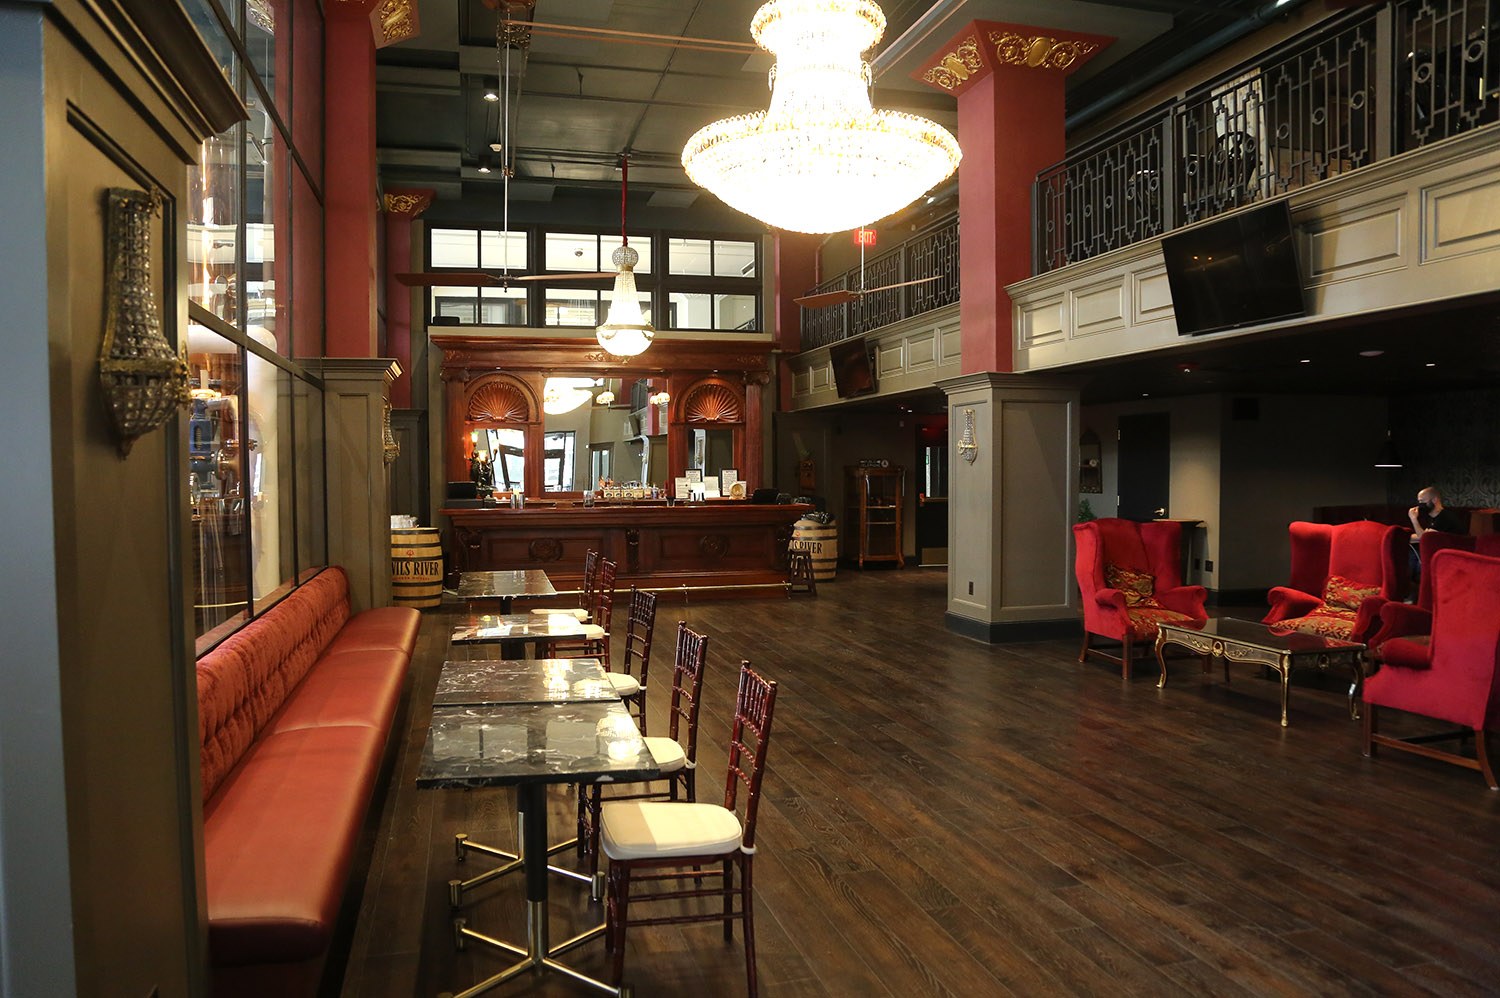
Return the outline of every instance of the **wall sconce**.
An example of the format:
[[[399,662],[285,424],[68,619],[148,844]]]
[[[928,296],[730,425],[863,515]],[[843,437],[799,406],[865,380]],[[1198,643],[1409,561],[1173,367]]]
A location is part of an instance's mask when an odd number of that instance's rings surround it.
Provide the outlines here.
[[[665,406],[670,400],[670,394],[664,390],[648,396],[648,402],[651,404]]]

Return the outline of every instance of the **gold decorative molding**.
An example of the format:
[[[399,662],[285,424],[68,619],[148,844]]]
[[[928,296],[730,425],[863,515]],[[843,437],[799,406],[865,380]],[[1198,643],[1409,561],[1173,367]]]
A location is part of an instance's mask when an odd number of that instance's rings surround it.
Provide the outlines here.
[[[376,47],[381,48],[415,37],[420,33],[420,24],[416,0],[379,0],[369,13]]]
[[[389,214],[410,216],[414,218],[431,205],[435,192],[431,190],[392,190],[385,193],[383,197],[383,209]]]
[[[1069,39],[1060,39],[1039,35],[1029,36],[1006,30],[997,30],[989,32],[989,40],[994,45],[996,57],[1000,64],[1062,70],[1070,69],[1080,58],[1090,55],[1099,48],[1098,44],[1089,41]]]
[[[936,64],[925,71],[922,76],[925,81],[950,91],[965,82],[982,68],[982,64],[977,36],[970,35],[961,42],[954,51],[944,54]]]

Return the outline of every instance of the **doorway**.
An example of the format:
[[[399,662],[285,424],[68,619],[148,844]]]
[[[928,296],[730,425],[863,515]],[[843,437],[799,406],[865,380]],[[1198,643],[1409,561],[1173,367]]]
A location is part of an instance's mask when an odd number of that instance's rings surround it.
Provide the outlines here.
[[[1117,491],[1118,495],[1118,516],[1125,519],[1145,521],[1170,515],[1170,415],[1167,411],[1120,416],[1119,422]]]
[[[916,555],[920,565],[944,567],[948,564],[948,432],[945,417],[941,424],[919,424],[917,428],[917,452],[918,500],[916,512]]]

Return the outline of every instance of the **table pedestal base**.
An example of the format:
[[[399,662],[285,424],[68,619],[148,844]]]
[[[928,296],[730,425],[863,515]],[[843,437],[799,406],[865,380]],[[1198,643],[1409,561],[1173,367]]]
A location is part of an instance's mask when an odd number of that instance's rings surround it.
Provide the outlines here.
[[[544,860],[550,852],[547,846],[547,822],[544,786],[540,784],[522,784],[517,787],[517,813],[522,855],[517,859],[525,873],[527,896],[527,940],[524,948],[469,928],[464,918],[454,920],[455,946],[462,950],[470,939],[523,959],[493,976],[457,994],[446,993],[439,998],[472,998],[501,985],[530,970],[538,974],[554,971],[606,994],[624,998],[630,994],[628,987],[612,985],[588,976],[560,962],[555,958],[605,933],[605,925],[595,926],[553,947],[550,943],[547,899],[549,867]],[[592,879],[587,876],[560,870],[587,883]]]
[[[462,907],[465,892],[509,874],[523,867],[524,862],[522,857],[494,846],[471,841],[467,833],[455,833],[455,862],[463,863],[469,851],[476,852],[507,861],[501,865],[467,879],[453,879],[448,881],[450,906],[454,908]],[[594,880],[589,875],[559,867],[548,865],[548,872],[567,879],[590,885],[592,892]],[[546,853],[549,857],[576,847],[579,840],[574,838],[550,846]]]

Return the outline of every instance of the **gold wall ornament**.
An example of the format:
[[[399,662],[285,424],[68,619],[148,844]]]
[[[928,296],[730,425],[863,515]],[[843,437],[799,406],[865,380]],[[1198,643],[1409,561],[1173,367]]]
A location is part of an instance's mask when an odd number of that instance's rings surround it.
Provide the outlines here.
[[[420,32],[419,16],[415,0],[379,0],[369,13],[376,48],[382,48],[417,36]]]
[[[407,215],[415,216],[429,207],[433,198],[433,192],[420,193],[416,192],[399,191],[385,193],[383,197],[383,207],[388,214]]]
[[[186,362],[162,331],[151,276],[151,222],[161,207],[160,193],[122,188],[106,189],[106,245],[107,261],[105,325],[100,355],[100,376],[107,408],[117,433],[121,458],[128,455],[136,439],[170,419],[178,407],[189,405],[188,385],[189,375]]]
[[[944,54],[937,64],[923,73],[923,79],[946,90],[951,90],[965,82],[982,68],[978,39],[972,35],[965,39],[954,51]]]
[[[975,411],[971,408],[965,408],[963,412],[964,428],[957,445],[960,455],[967,463],[972,464],[978,456],[978,447],[975,423]]]
[[[992,31],[988,37],[995,48],[996,56],[1000,64],[1066,70],[1081,58],[1092,54],[1100,47],[1094,42],[1080,40],[1058,39],[1046,36],[1029,36],[1011,31]]]

